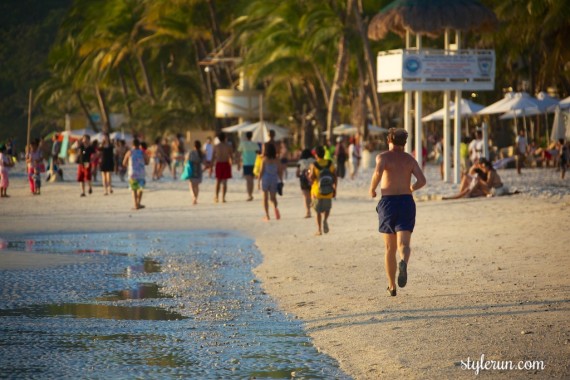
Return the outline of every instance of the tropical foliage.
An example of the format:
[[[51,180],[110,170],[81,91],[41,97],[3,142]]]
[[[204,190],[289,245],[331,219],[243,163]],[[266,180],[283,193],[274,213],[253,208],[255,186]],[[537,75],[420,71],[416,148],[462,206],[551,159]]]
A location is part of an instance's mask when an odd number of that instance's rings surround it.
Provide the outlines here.
[[[216,129],[236,121],[214,118],[214,90],[238,87],[241,72],[252,86],[264,91],[267,116],[278,123],[291,127],[300,143],[312,145],[313,139],[340,123],[392,125],[401,117],[401,94],[378,95],[375,86],[375,55],[377,51],[403,47],[401,37],[392,34],[380,41],[369,41],[366,34],[368,22],[389,0],[181,0],[31,1],[5,1],[0,7],[2,18],[0,60],[0,140],[24,132],[28,89],[34,90],[34,134],[63,127],[65,113],[83,113],[95,128],[112,129],[110,113],[121,113],[128,116],[128,128],[149,137],[193,128]],[[494,33],[481,36],[470,32],[463,36],[465,46],[495,48],[497,56],[496,92],[483,95],[494,101],[505,87],[525,88],[530,92],[556,88],[562,97],[570,92],[570,52],[564,39],[570,32],[570,9],[563,0],[484,0],[484,4],[494,10],[500,21],[499,29]],[[427,45],[442,46],[441,39],[425,41]],[[435,94],[424,97],[428,103],[439,97]],[[26,10],[33,8],[35,17],[31,18]]]

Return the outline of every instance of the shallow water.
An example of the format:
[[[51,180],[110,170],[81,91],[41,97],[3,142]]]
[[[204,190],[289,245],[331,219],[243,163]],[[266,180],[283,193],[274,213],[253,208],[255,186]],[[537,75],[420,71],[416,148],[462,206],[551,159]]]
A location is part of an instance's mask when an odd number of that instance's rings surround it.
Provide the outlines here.
[[[302,329],[301,323],[279,311],[271,298],[264,294],[251,269],[260,263],[261,256],[251,241],[235,234],[218,231],[190,232],[155,232],[3,236],[3,247],[10,250],[87,256],[95,259],[88,262],[34,270],[18,270],[0,271],[0,377],[29,378],[213,378],[348,378],[333,359],[318,352]]]

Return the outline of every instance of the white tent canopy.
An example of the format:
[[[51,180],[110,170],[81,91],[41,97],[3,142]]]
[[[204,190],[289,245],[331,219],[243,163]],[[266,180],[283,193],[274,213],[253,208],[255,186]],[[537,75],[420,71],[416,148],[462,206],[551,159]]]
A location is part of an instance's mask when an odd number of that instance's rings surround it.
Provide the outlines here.
[[[476,113],[484,108],[484,106],[480,104],[465,99],[461,99],[460,104],[460,113],[462,116],[471,115]],[[439,120],[443,120],[445,113],[445,109],[443,108],[439,110],[422,118],[422,121],[425,122]],[[455,115],[455,103],[452,101],[450,101],[449,114],[451,119],[454,119]]]

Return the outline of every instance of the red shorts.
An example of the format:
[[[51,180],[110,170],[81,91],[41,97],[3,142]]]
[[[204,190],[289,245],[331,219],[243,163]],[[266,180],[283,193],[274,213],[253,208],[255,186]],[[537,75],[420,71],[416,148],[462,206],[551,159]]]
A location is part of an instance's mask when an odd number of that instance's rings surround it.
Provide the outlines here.
[[[89,166],[85,167],[82,163],[78,165],[77,178],[77,182],[80,182],[91,181],[92,178],[91,173],[91,167]]]
[[[217,162],[215,168],[215,175],[218,180],[225,180],[231,178],[232,178],[231,168],[231,164],[228,162]]]

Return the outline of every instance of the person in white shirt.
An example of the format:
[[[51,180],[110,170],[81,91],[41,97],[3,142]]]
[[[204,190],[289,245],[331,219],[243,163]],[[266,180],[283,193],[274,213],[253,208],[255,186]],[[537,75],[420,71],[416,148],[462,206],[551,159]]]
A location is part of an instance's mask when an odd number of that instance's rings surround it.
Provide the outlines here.
[[[526,160],[526,156],[529,150],[528,139],[527,141],[525,129],[520,130],[515,143],[515,155],[517,174],[521,175],[521,170],[525,160]]]
[[[212,141],[211,137],[208,137],[203,147],[204,157],[205,155],[204,169],[208,171],[210,179],[212,177],[213,171],[213,164],[212,162],[214,149],[213,148]]]

